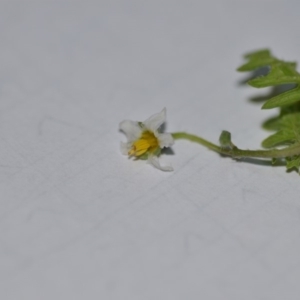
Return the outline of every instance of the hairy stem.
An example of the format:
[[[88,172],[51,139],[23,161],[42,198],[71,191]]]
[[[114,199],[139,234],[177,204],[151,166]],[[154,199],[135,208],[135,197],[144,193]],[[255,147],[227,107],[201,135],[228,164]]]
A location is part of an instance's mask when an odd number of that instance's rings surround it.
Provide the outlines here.
[[[300,144],[298,143],[282,149],[258,150],[246,150],[240,149],[235,146],[227,148],[221,147],[210,142],[198,136],[184,132],[177,132],[171,134],[175,140],[182,139],[198,143],[212,150],[221,154],[236,158],[254,157],[259,158],[280,158],[291,157],[295,155],[300,155]]]

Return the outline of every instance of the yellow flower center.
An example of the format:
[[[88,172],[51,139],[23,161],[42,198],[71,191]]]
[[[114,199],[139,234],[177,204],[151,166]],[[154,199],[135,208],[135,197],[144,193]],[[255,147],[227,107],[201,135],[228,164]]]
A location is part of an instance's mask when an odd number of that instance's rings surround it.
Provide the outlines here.
[[[157,139],[153,133],[149,131],[144,131],[139,139],[134,142],[131,149],[129,150],[128,155],[133,156],[140,156],[147,152],[153,152],[159,147],[159,143]]]

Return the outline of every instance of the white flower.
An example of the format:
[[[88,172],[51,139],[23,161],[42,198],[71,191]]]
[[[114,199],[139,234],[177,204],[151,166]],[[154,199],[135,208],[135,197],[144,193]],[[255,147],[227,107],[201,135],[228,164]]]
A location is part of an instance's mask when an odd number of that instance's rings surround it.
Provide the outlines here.
[[[159,130],[161,126],[166,120],[166,107],[160,112],[153,115],[143,122],[139,122],[127,120],[122,121],[119,125],[120,130],[124,132],[127,138],[127,142],[125,143],[121,142],[121,150],[124,155],[128,155],[130,157],[135,156],[133,157],[144,159],[148,159],[148,162],[158,169],[165,171],[173,171],[173,168],[170,166],[161,166],[158,159],[162,148],[169,147],[173,145],[174,141],[172,135],[169,133],[160,133]]]

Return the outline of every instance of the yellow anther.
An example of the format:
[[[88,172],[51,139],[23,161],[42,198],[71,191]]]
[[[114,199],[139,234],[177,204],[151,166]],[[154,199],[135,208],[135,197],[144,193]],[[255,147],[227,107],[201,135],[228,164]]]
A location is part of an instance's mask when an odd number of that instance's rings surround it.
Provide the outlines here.
[[[135,141],[132,146],[128,153],[129,156],[140,156],[149,151],[149,152],[153,152],[158,148],[159,144],[157,139],[153,133],[149,131],[145,131],[144,133],[143,131],[141,138]]]
[[[133,145],[128,154],[131,156],[133,155],[135,156],[139,156],[143,154],[148,150],[150,146],[147,140],[141,139],[139,139],[133,143]]]

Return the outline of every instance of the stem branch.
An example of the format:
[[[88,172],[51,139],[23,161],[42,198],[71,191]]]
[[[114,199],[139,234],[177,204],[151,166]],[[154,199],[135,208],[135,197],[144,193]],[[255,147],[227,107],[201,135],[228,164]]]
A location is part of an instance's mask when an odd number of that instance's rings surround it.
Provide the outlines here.
[[[225,155],[235,158],[253,157],[260,158],[280,158],[291,157],[296,155],[300,155],[300,143],[297,143],[282,149],[258,150],[246,150],[240,149],[235,146],[231,147],[221,147],[210,142],[198,136],[184,132],[177,132],[171,134],[175,140],[182,139],[188,140],[203,145],[209,149],[219,153]]]

